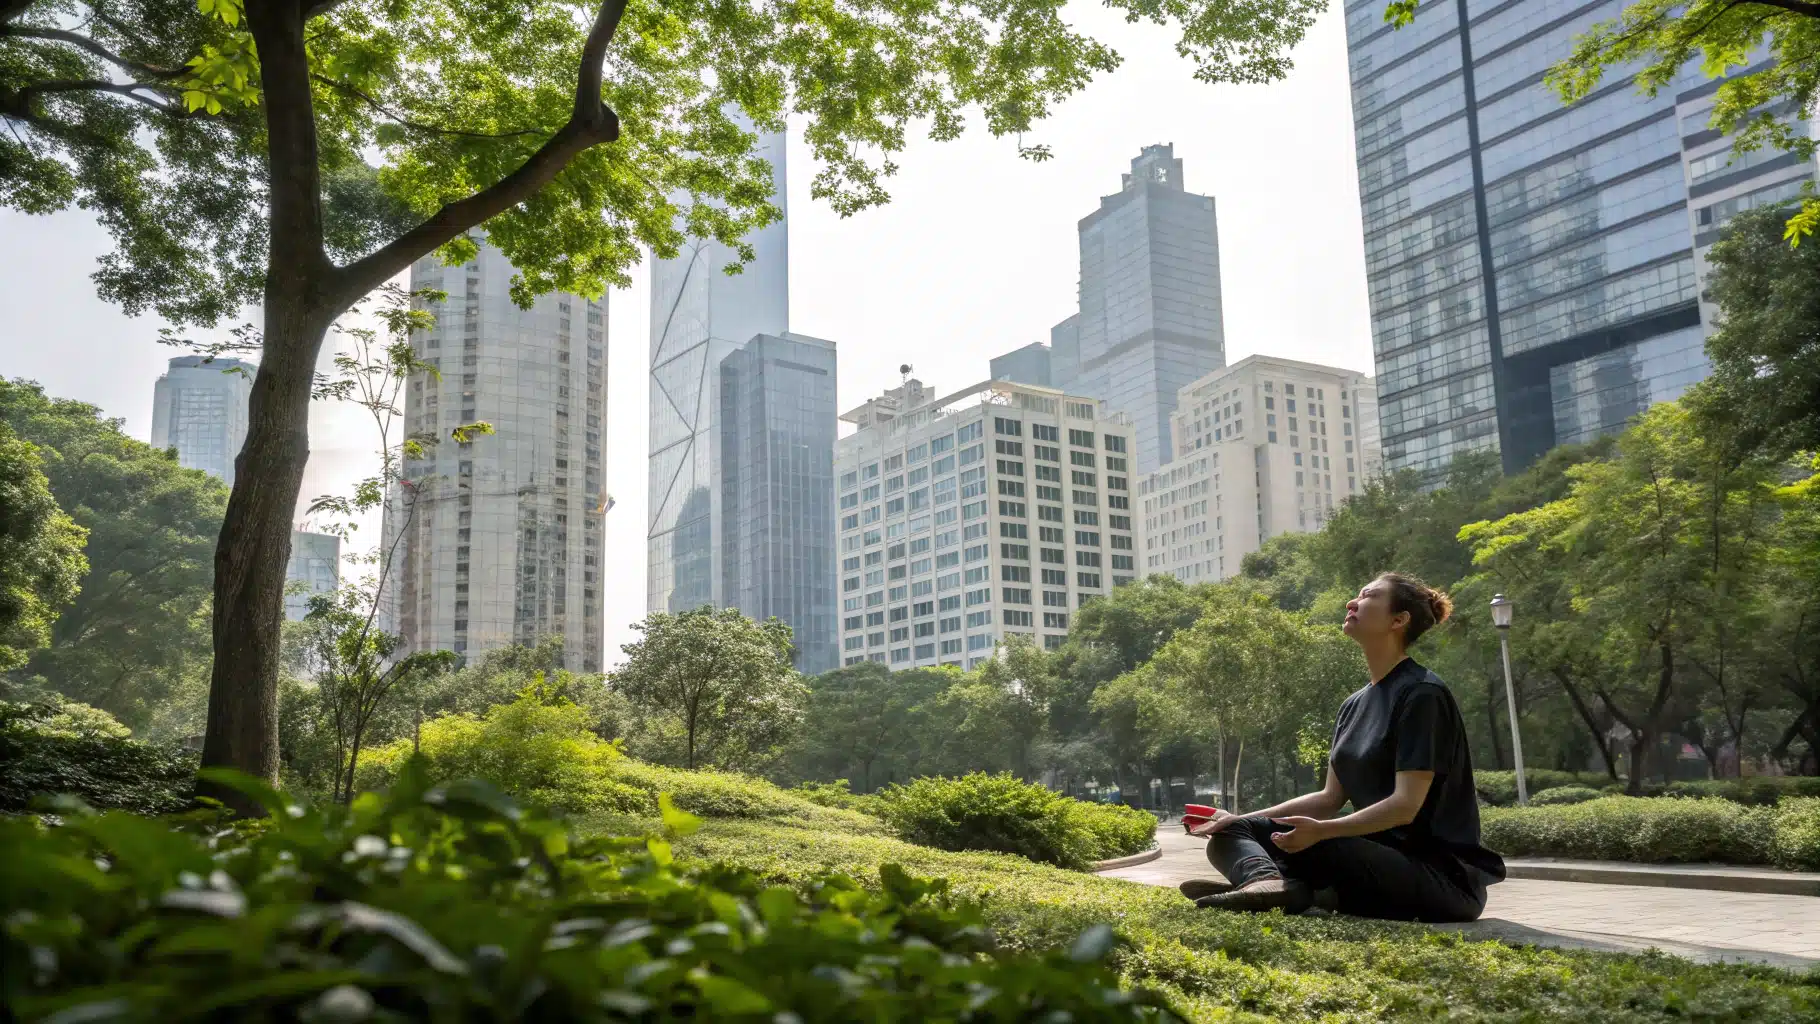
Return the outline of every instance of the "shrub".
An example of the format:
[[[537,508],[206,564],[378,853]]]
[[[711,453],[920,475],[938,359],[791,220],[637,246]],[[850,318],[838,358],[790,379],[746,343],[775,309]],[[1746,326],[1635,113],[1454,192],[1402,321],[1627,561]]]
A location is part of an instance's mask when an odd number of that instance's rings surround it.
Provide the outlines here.
[[[795,820],[877,832],[883,825],[856,812],[821,806],[767,782],[732,773],[675,769],[643,763],[623,755],[615,744],[600,740],[592,731],[589,711],[565,700],[548,701],[531,691],[509,704],[495,706],[483,716],[452,714],[424,723],[420,731],[420,756],[431,779],[480,778],[532,805],[560,813],[600,812],[649,816],[658,813],[658,793],[669,793],[677,807],[703,816]],[[362,789],[381,789],[397,778],[413,755],[412,741],[402,740],[364,755],[359,780]]]
[[[0,703],[0,813],[32,810],[47,798],[62,794],[76,797],[93,808],[126,810],[151,815],[180,811],[191,803],[198,758],[180,745],[136,742],[107,727],[111,715],[104,721],[82,711],[97,711],[84,705],[59,703],[25,704]]]
[[[1785,797],[1820,797],[1820,777],[1808,776],[1753,776],[1743,778],[1691,781],[1671,783],[1662,789],[1663,795],[1693,797],[1714,797],[1754,806],[1772,806]]]
[[[841,779],[830,782],[804,782],[786,791],[818,805],[875,814],[879,811],[880,798],[873,794],[856,794],[851,791],[849,779]]]
[[[1488,808],[1481,813],[1484,842],[1490,848],[1512,856],[1548,856],[1641,862],[1686,862],[1715,861],[1738,864],[1768,864],[1775,808],[1750,808],[1727,801],[1609,796],[1568,806]]]
[[[0,898],[7,907],[0,998],[24,1019],[353,1021],[358,1020],[877,1020],[1138,1020],[1160,1015],[1157,997],[1122,990],[1103,959],[1117,944],[1105,925],[1082,934],[1069,953],[1026,954],[992,946],[976,910],[948,897],[944,883],[917,880],[892,864],[879,869],[876,892],[838,874],[818,877],[801,892],[763,887],[748,873],[725,866],[687,875],[672,866],[668,843],[657,839],[578,839],[559,824],[525,813],[484,782],[427,787],[420,772],[406,771],[388,794],[362,796],[351,809],[290,808],[285,797],[247,779],[238,784],[272,812],[265,828],[210,837],[122,814],[80,818],[48,831],[24,819],[0,823]],[[668,810],[664,818],[680,834],[694,825],[687,815]]]
[[[946,850],[983,850],[1017,854],[1036,861],[1083,870],[1096,861],[1142,850],[1154,838],[1155,819],[1145,812],[1107,805],[1087,804],[1004,774],[974,773],[957,779],[927,777],[881,791],[881,815],[905,840]]]
[[[1532,797],[1544,790],[1570,786],[1581,786],[1600,789],[1612,784],[1611,776],[1596,772],[1572,772],[1544,769],[1527,768],[1524,774],[1528,790]],[[1499,807],[1514,805],[1517,799],[1515,771],[1481,770],[1474,772],[1475,789],[1484,803]]]
[[[1604,794],[1599,790],[1583,786],[1559,786],[1530,795],[1530,802],[1537,806],[1575,804],[1601,798]]]
[[[1778,866],[1795,870],[1820,871],[1820,798],[1797,797],[1783,800],[1776,808],[1773,836],[1771,842],[1771,861]]]

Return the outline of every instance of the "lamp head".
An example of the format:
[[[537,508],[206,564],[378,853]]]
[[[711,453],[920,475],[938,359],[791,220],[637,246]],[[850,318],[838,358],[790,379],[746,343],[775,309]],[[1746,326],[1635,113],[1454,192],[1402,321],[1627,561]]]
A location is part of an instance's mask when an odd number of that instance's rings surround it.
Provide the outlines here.
[[[1512,624],[1515,604],[1500,593],[1495,595],[1490,604],[1494,625],[1500,629],[1508,629]]]

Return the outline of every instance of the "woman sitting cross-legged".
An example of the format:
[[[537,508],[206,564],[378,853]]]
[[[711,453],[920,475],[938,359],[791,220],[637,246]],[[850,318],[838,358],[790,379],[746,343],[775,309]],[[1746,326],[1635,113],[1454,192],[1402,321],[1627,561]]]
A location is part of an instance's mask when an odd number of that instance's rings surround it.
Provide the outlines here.
[[[1476,920],[1484,908],[1487,886],[1505,878],[1504,861],[1481,844],[1479,813],[1463,720],[1455,700],[1442,680],[1407,656],[1406,647],[1448,615],[1452,606],[1444,594],[1411,577],[1389,572],[1368,583],[1348,605],[1343,630],[1363,649],[1371,681],[1341,705],[1324,788],[1244,817],[1218,810],[1212,819],[1190,825],[1189,834],[1209,836],[1207,857],[1229,882],[1195,880],[1182,883],[1181,890],[1201,906],[1252,912],[1280,908],[1296,914],[1316,905],[1363,917],[1440,922]],[[1355,811],[1336,817],[1349,799]]]

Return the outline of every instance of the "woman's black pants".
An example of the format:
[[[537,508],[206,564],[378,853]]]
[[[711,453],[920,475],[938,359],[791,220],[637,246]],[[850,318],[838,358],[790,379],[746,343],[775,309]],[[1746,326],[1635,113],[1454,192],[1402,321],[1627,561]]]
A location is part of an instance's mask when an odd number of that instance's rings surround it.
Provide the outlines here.
[[[1340,912],[1363,917],[1431,922],[1456,922],[1477,920],[1487,899],[1484,886],[1461,882],[1442,866],[1407,853],[1390,833],[1327,839],[1295,853],[1285,853],[1270,840],[1271,834],[1291,830],[1264,817],[1243,817],[1209,839],[1207,854],[1209,861],[1231,884],[1240,885],[1266,877],[1300,881],[1314,890],[1333,889]]]

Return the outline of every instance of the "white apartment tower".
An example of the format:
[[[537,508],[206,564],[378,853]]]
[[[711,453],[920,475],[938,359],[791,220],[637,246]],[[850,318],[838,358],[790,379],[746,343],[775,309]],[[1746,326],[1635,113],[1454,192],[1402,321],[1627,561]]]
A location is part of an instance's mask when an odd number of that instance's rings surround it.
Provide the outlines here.
[[[426,307],[437,313],[437,326],[413,339],[420,355],[440,369],[440,381],[425,373],[412,380],[406,402],[407,431],[441,438],[423,459],[406,462],[404,483],[387,507],[387,539],[405,533],[394,563],[389,622],[401,635],[405,652],[446,649],[466,657],[514,643],[531,644],[549,635],[563,638],[567,668],[599,672],[603,658],[605,467],[606,303],[563,293],[540,296],[528,310],[516,306],[509,293],[516,270],[500,252],[485,244],[475,260],[447,267],[431,256],[412,267],[412,289],[442,289],[447,300]],[[459,445],[448,436],[452,427],[476,421],[491,423],[495,431]]]
[[[938,399],[917,380],[911,380],[841,417],[860,429],[836,443],[842,664],[877,661],[896,669],[937,665],[976,666],[1008,636],[1024,635],[1051,649],[1065,640],[1072,609],[1138,576],[1132,503],[1135,432],[1128,416],[1107,413],[1099,402],[1041,387],[991,380]]]
[[[1145,573],[1169,573],[1189,582],[1223,579],[1238,572],[1242,558],[1279,533],[1318,530],[1341,502],[1360,491],[1382,470],[1374,380],[1356,371],[1264,356],[1250,356],[1184,387],[1170,422],[1177,457],[1141,481]]]

